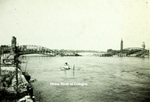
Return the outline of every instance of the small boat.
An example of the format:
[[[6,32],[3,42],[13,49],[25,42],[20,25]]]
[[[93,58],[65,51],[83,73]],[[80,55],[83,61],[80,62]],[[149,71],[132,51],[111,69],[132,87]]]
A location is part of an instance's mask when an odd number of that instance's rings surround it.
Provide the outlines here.
[[[70,70],[70,67],[68,66],[63,66],[61,69],[60,67],[61,71]]]
[[[70,68],[67,62],[65,62],[65,64],[61,69],[60,67],[61,71],[70,70]]]

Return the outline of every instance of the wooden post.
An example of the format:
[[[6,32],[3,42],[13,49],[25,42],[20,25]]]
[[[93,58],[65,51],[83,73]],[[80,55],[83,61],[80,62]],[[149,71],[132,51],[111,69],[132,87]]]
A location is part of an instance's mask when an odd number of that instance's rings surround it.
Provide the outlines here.
[[[16,85],[17,97],[18,99],[18,57],[17,50],[14,57],[14,61],[16,69]],[[15,50],[16,50],[16,49],[15,48]]]
[[[73,67],[73,78],[75,75],[75,64]]]

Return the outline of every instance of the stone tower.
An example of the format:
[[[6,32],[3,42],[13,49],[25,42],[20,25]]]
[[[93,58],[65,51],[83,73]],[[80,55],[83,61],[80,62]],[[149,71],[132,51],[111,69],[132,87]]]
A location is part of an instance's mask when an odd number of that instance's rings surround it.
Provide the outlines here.
[[[121,50],[123,50],[123,40],[121,39],[120,51]]]
[[[143,42],[142,47],[144,51],[145,48],[145,42]]]
[[[16,37],[13,36],[11,42],[11,53],[14,54],[16,50],[16,46],[17,40],[16,42]]]

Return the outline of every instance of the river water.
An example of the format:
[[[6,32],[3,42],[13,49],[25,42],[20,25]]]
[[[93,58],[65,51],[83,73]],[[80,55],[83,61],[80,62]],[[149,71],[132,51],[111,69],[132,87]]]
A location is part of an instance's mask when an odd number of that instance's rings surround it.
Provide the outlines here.
[[[22,63],[21,66],[23,71],[27,71],[32,77],[37,80],[33,83],[34,87],[34,91],[36,98],[40,102],[146,102],[150,101],[150,62],[149,58],[124,57],[97,57],[93,56],[71,57],[59,57],[27,56],[21,56],[21,60],[27,63]],[[71,67],[70,71],[61,71],[60,68],[65,64],[63,63],[68,62]],[[73,70],[73,66],[74,68],[76,70]]]

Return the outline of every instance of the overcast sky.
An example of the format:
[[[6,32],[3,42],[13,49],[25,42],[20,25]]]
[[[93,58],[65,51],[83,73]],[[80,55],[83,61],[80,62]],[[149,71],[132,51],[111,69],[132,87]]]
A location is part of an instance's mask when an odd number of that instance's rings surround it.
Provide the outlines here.
[[[118,50],[120,47],[120,41],[122,37],[124,44],[124,48],[131,47],[141,47],[143,41],[146,43],[146,49],[150,47],[150,0],[0,0],[0,45],[6,44],[10,44],[12,36],[17,36],[17,42],[21,45],[38,45],[46,47],[53,49],[75,49],[94,50],[98,50],[105,51],[110,48]]]

